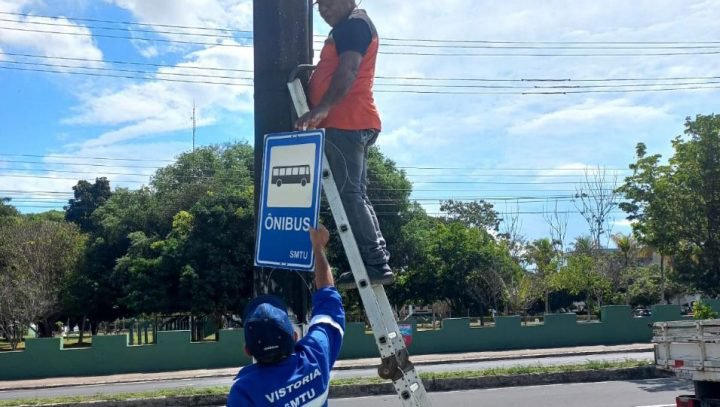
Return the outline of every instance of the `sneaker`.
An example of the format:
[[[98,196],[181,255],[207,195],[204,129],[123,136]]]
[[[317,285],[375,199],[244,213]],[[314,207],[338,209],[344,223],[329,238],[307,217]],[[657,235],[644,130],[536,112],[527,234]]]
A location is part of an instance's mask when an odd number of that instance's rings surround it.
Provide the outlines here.
[[[372,285],[390,285],[394,283],[395,277],[389,265],[385,264],[381,265],[366,265],[366,269]],[[353,274],[350,272],[345,272],[338,277],[335,284],[338,289],[347,290],[357,289],[357,286]]]

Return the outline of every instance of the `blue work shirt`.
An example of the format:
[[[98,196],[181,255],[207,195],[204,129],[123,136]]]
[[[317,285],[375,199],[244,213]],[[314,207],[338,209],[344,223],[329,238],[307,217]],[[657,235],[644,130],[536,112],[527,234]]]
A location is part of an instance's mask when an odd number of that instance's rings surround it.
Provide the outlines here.
[[[254,364],[242,368],[236,377],[229,393],[227,407],[254,406],[306,407],[326,407],[329,389],[330,373],[339,354],[345,327],[345,316],[340,295],[334,287],[325,287],[314,293],[312,317],[307,335],[297,342],[294,354],[276,364]]]

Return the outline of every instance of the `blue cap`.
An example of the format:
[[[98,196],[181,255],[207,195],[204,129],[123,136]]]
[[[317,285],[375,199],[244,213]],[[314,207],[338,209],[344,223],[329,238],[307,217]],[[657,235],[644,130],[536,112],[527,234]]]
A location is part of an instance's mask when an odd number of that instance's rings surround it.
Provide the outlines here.
[[[252,300],[247,306],[243,326],[246,346],[249,352],[258,362],[268,364],[276,363],[284,359],[293,353],[295,344],[294,329],[288,315],[286,305],[280,298],[270,295],[263,295]]]

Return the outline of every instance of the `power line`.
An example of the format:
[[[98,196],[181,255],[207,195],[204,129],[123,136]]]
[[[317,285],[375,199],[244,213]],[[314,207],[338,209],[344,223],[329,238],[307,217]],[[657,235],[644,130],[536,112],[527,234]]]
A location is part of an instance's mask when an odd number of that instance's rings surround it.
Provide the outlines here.
[[[539,185],[585,185],[586,181],[557,181],[535,182],[476,181],[472,180],[470,181],[415,181],[414,184],[451,185]],[[8,173],[0,173],[0,176],[11,178],[24,178],[43,179],[66,180],[76,181],[78,178],[58,177],[28,174]],[[175,176],[175,178],[184,179],[215,179],[211,176],[200,176],[188,175],[186,176]],[[117,183],[128,183],[143,184],[143,182],[132,180],[113,180]],[[601,185],[616,185],[612,182],[602,182]],[[147,177],[154,177],[150,173]],[[594,181],[593,184],[599,184]],[[233,174],[226,174],[229,176]]]
[[[635,93],[662,92],[713,89],[718,89],[720,86],[691,86],[689,87],[671,87],[652,89],[639,89],[617,90],[610,89],[608,90],[577,90],[546,92],[479,92],[469,91],[465,92],[461,91],[432,91],[410,90],[389,90],[383,89],[373,90],[377,93],[402,93],[413,94],[436,95],[521,95],[525,96],[536,95],[562,95],[577,94],[600,93]]]
[[[194,33],[188,33],[173,31],[152,30],[111,27],[87,26],[80,26],[72,24],[67,24],[50,22],[28,21],[27,20],[23,21],[0,18],[0,22],[8,22],[20,24],[28,24],[46,26],[68,27],[73,28],[84,28],[101,30],[118,31],[133,33],[137,32],[157,34],[180,35],[205,37],[237,39],[232,35],[216,34]],[[245,39],[252,39],[252,37],[246,37]]]
[[[720,44],[720,41],[698,41],[694,40],[690,41],[502,41],[480,40],[434,39],[407,38],[389,37],[381,37],[382,40],[389,41],[422,42],[428,43],[483,44],[537,44],[556,45],[560,44],[571,45],[607,44],[618,45],[657,45],[680,44]],[[149,23],[144,23],[125,21],[95,19],[61,16],[54,16],[24,13],[6,12],[0,12],[0,14],[24,17],[31,17],[51,19],[55,20],[59,18],[64,18],[71,21],[80,21],[97,23],[120,24],[134,26],[188,29],[206,31],[217,31],[229,33],[239,33],[252,34],[252,30],[245,30],[231,29],[216,27],[205,27],[171,24]],[[313,35],[317,37],[325,38],[327,36],[321,35]]]
[[[115,60],[92,59],[86,58],[60,57],[61,56],[48,56],[6,52],[0,52],[0,55],[33,58],[61,60],[82,62],[107,63],[125,65],[130,65],[149,66],[161,68],[168,68],[185,69],[200,70],[223,71],[235,72],[252,73],[255,71],[250,70],[231,68],[209,67],[174,65],[148,63],[142,62]]]
[[[374,91],[377,93],[393,93],[448,95],[513,95],[523,96],[540,95],[561,95],[576,94],[599,93],[636,93],[681,91],[711,89],[715,89],[720,88],[720,86],[680,86],[674,87],[668,87],[652,89],[638,89],[616,90],[611,89],[603,90],[579,90],[557,91],[530,91],[520,92],[500,91],[496,92],[458,91],[433,91],[411,90],[396,90],[378,89]],[[253,84],[243,84],[224,82],[194,81],[182,79],[160,78],[153,78],[111,74],[107,73],[80,72],[70,71],[60,71],[48,69],[19,67],[17,66],[0,66],[0,69],[21,71],[38,72],[57,74],[66,74],[82,76],[119,78],[120,79],[147,80],[198,84],[205,85],[235,86],[244,87],[253,87]]]
[[[0,153],[0,156],[22,157],[37,158],[45,158],[68,159],[85,159],[96,160],[119,161],[144,162],[174,162],[177,160],[144,159],[132,158],[119,158],[115,157],[111,158],[107,157],[74,156],[52,154],[43,155],[25,154],[20,154]],[[145,167],[148,168],[156,168],[154,167]],[[37,163],[43,163],[42,161]]]
[[[70,162],[72,163],[62,162],[40,162],[36,161],[14,160],[6,160],[2,159],[0,162],[10,163],[25,164],[53,165],[64,165],[66,166],[73,165],[94,167],[125,168],[150,169],[157,170],[164,167],[150,166],[128,165],[95,164],[97,163],[78,163]]]
[[[643,44],[591,44],[567,44],[561,45],[557,44],[547,45],[540,43],[529,45],[505,45],[495,42],[483,42],[479,45],[467,45],[467,43],[442,41],[442,45],[430,45],[426,43],[412,44],[413,40],[403,40],[395,39],[391,41],[399,41],[410,42],[410,44],[402,44],[384,43],[382,47],[429,48],[478,49],[572,49],[601,49],[605,50],[624,49],[640,50],[645,49],[718,49],[720,45],[708,44],[710,45],[658,44],[649,43]],[[78,26],[74,24],[67,24],[54,22],[24,21],[0,18],[1,22],[75,28],[85,28],[99,30],[119,31],[132,33],[137,32],[159,34],[236,39],[235,35],[166,31],[154,29],[150,30],[144,29],[92,26]],[[324,40],[315,40],[314,43],[322,43]],[[242,39],[252,39],[251,35]]]
[[[236,77],[217,75],[194,74],[154,71],[134,70],[115,68],[93,67],[78,66],[76,65],[50,64],[37,62],[11,61],[0,61],[1,63],[9,64],[35,66],[41,66],[59,68],[67,68],[91,70],[107,72],[114,72],[137,73],[151,75],[162,75],[182,77],[197,78],[225,79],[238,80],[253,80],[253,78],[241,77]],[[156,79],[151,77],[146,77],[146,79]]]
[[[548,175],[526,174],[485,174],[463,175],[439,174],[404,174],[409,178],[443,178],[450,177],[463,180],[466,179],[483,178],[487,177],[494,178],[529,178],[533,179],[550,178],[584,178],[585,174],[560,174]],[[154,176],[154,173],[134,173],[107,171],[62,170],[45,168],[17,168],[7,167],[2,170],[9,171],[30,172],[53,173],[80,174],[85,174],[94,175],[98,177],[109,175],[138,176],[143,177]],[[252,175],[254,171],[246,171],[242,170],[232,171],[226,169],[222,172],[229,173],[248,174]],[[377,174],[370,172],[369,176],[372,182]],[[211,168],[199,168],[200,171],[209,171],[214,170]],[[424,181],[414,180],[418,183],[424,183]],[[584,183],[586,180],[580,180],[579,183]],[[10,162],[8,161],[0,160],[0,162]],[[103,166],[112,168],[114,166]],[[129,167],[118,167],[121,168],[131,168]],[[153,167],[144,167],[148,169]]]
[[[77,32],[68,32],[45,30],[18,28],[20,27],[6,27],[0,26],[0,30],[5,30],[47,34],[62,35],[76,36],[118,39],[137,41],[160,42],[167,43],[191,45],[216,46],[242,48],[252,48],[252,45],[233,43],[235,44],[206,42],[193,41],[175,40],[160,38],[131,37],[105,34]]]
[[[402,51],[379,51],[379,54],[390,55],[413,56],[458,57],[632,57],[665,56],[710,55],[715,55],[720,54],[720,50],[714,51],[673,52],[635,53],[545,53],[438,53]],[[190,45],[232,47],[248,48],[253,46],[248,44],[190,41],[159,38],[132,37],[104,34],[77,32],[67,32],[47,30],[29,29],[14,27],[0,27],[0,30],[6,30],[49,34],[92,37],[141,41],[170,43]]]
[[[660,83],[650,84],[646,83],[636,84],[622,84],[600,85],[564,85],[542,86],[538,85],[528,86],[485,85],[448,85],[426,84],[414,84],[410,83],[394,84],[387,84],[381,83],[376,85],[395,87],[428,88],[461,88],[502,89],[600,89],[605,88],[609,89],[620,88],[640,88],[657,86],[686,86],[720,84],[720,81],[706,81],[702,82],[668,83]]]
[[[414,80],[433,81],[442,81],[485,82],[614,82],[637,81],[661,81],[690,80],[707,80],[720,79],[720,76],[703,76],[681,77],[672,77],[620,78],[590,78],[586,79],[570,78],[531,78],[509,79],[502,79],[459,77],[428,77],[416,76],[412,77],[392,76],[387,76],[377,75],[376,79]]]
[[[716,51],[679,52],[617,53],[570,53],[566,54],[552,53],[438,53],[403,51],[379,51],[378,54],[390,55],[413,56],[429,56],[452,57],[636,57],[659,56],[676,56],[699,55],[715,55],[720,54],[720,50]]]
[[[69,17],[63,16],[62,18],[72,21],[80,21],[101,23],[118,24],[132,25],[154,27],[175,28],[179,28],[201,30],[214,30],[228,32],[253,33],[251,31],[235,30],[219,28],[177,25],[163,24],[153,24],[113,20],[91,19],[85,18]],[[24,17],[35,17],[51,19],[61,18],[57,16],[37,15],[25,13],[4,12],[0,12],[0,14],[8,15],[12,15]]]
[[[552,171],[556,172],[579,171],[588,171],[592,173],[596,171],[608,171],[612,172],[625,171],[632,171],[627,168],[618,168],[598,166],[586,167],[563,168],[541,167],[496,167],[492,168],[484,167],[437,166],[395,165],[395,168],[403,170],[407,169],[420,170],[434,170],[449,171],[454,170],[471,171],[475,172],[480,171],[488,171],[492,172],[505,171]],[[0,156],[11,157],[48,158],[62,160],[102,160],[117,161],[140,162],[153,162],[176,163],[178,160],[170,159],[141,159],[133,158],[81,156],[74,156],[54,154],[41,155],[33,154],[22,154],[0,153]],[[71,165],[81,165],[105,167],[117,167],[113,165],[79,162],[69,162],[20,161],[12,160],[0,160],[1,162],[32,164]],[[152,166],[134,166],[122,165],[121,168],[142,168],[157,169],[162,167]]]
[[[621,84],[599,85],[564,85],[542,86],[537,85],[531,86],[482,85],[456,85],[434,84],[423,84],[403,83],[397,84],[379,83],[375,86],[426,88],[465,88],[504,89],[603,89],[643,87],[678,86],[686,86],[720,84],[720,81],[706,81],[704,82],[666,83],[650,84]],[[13,61],[0,61],[6,64],[49,67],[58,68],[66,68],[90,70],[108,72],[141,73],[139,74],[154,75],[173,76],[187,78],[207,78],[216,79],[247,80],[252,81],[254,78],[216,75],[194,74],[167,72],[98,67],[87,67],[74,65],[52,64],[37,62]],[[138,77],[138,79],[154,80],[160,78],[154,77]]]
[[[102,77],[107,77],[123,79],[148,80],[183,83],[189,83],[207,85],[236,86],[245,87],[254,87],[250,84],[243,84],[223,82],[194,81],[181,79],[161,78],[153,78],[122,75],[109,74],[86,72],[60,71],[47,69],[2,66],[0,66],[0,69],[36,72],[40,72],[58,74],[66,74],[83,76]],[[5,61],[0,61],[1,63]]]
[[[518,82],[522,83],[533,82],[598,82],[657,81],[680,81],[703,80],[713,80],[720,79],[720,76],[661,77],[609,78],[517,78],[513,79],[501,78],[457,77],[433,77],[411,76],[389,76],[377,75],[377,79],[397,80],[401,81],[410,80],[438,82],[436,81],[457,82]],[[48,56],[22,53],[0,52],[0,55],[40,59],[63,60],[68,61],[98,63],[106,63],[124,65],[150,66],[151,67],[196,70],[223,71],[232,72],[253,73],[253,70],[217,67],[206,67],[160,64],[131,61],[65,57],[57,56]]]

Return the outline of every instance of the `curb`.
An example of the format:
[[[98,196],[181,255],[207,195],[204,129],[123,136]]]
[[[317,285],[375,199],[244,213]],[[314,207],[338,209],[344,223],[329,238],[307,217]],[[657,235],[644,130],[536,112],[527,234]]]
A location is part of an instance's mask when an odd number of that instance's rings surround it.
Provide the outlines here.
[[[513,360],[534,359],[544,359],[558,357],[570,357],[600,355],[606,355],[632,353],[643,353],[652,352],[654,348],[650,346],[646,349],[614,350],[590,351],[584,351],[569,353],[564,353],[560,352],[551,354],[547,353],[538,353],[540,354],[529,353],[517,356],[507,356],[479,357],[464,359],[453,359],[442,361],[413,361],[414,366],[446,364],[455,364],[479,362],[487,362]],[[343,371],[347,370],[368,369],[378,368],[379,360],[378,363],[370,364],[361,364],[349,366],[334,367],[333,370]],[[410,355],[411,360],[416,357],[421,357],[424,355]]]
[[[639,380],[651,379],[659,377],[654,366],[636,368],[618,369],[542,374],[531,374],[511,376],[492,376],[473,378],[443,379],[435,380],[424,380],[423,382],[428,392],[441,392],[498,388],[532,386],[571,383],[588,383],[606,381]],[[336,386],[330,389],[330,398],[345,398],[378,395],[386,395],[395,394],[395,389],[391,383],[382,383],[384,384]]]
[[[644,380],[662,377],[653,365],[647,367],[570,372],[562,373],[493,376],[470,378],[425,380],[424,384],[428,392],[441,392],[498,388],[532,386],[571,383],[586,383],[610,381]],[[168,397],[145,399],[136,399],[121,401],[98,401],[78,403],[55,404],[51,407],[200,407],[226,405],[226,395],[204,395],[202,396]],[[330,399],[361,397],[396,394],[392,383],[332,386],[330,392]]]
[[[415,366],[446,364],[451,364],[500,361],[512,360],[535,359],[543,359],[556,357],[575,356],[607,355],[627,353],[643,353],[652,351],[651,345],[646,349],[612,350],[584,351],[570,353],[566,352],[546,353],[530,353],[514,356],[503,356],[477,357],[465,359],[453,359],[442,361],[412,361]],[[174,378],[146,378],[131,380],[102,380],[73,384],[52,384],[34,385],[11,387],[5,388],[0,386],[0,391],[7,391],[28,390],[88,386],[124,383],[147,383],[165,381],[195,379],[211,378],[234,377],[235,375],[207,373]],[[363,369],[373,369],[377,368],[379,364],[379,359],[377,363],[370,363],[347,366],[335,366],[333,370],[343,371]],[[414,358],[419,358],[425,355],[411,355],[411,360]],[[455,354],[448,354],[449,357]]]

